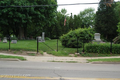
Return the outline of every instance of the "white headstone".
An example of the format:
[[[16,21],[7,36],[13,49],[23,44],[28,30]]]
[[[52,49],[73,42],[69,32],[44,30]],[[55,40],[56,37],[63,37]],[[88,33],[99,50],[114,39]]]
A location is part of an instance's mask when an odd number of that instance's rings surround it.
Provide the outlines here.
[[[39,37],[36,38],[38,38],[38,42],[42,42],[42,39],[40,35]]]
[[[12,40],[11,43],[17,43],[17,40]]]
[[[100,37],[100,33],[96,33],[95,32],[94,37],[95,40],[100,42],[101,41]]]
[[[4,37],[3,39],[3,43],[7,43],[7,37]]]

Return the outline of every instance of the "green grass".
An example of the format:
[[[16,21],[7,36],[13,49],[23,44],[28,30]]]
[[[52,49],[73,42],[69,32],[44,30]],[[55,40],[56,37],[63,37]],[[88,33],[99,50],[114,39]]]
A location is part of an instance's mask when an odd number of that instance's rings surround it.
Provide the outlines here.
[[[96,53],[81,53],[80,56],[87,57],[105,57],[116,56],[120,56],[120,54],[102,54],[98,53],[100,54]]]
[[[32,56],[36,56],[36,54],[34,53],[30,53],[27,55]]]
[[[11,43],[10,45],[10,49],[13,50],[18,51],[22,50],[25,51],[23,50],[28,51],[37,51],[37,44],[36,40],[18,40],[17,44],[15,44]],[[53,54],[57,54],[55,53],[57,50],[57,40],[55,39],[51,40],[47,40],[44,42],[40,42],[39,45],[39,51],[41,51],[49,53],[53,51]],[[61,43],[62,42],[58,41],[58,51],[61,51],[59,52],[58,52],[59,54],[62,50],[63,51],[68,54],[73,53],[75,53],[77,49],[75,48],[64,48]],[[4,43],[0,42],[0,50],[8,50],[9,48],[9,41],[8,43]],[[47,47],[46,45],[47,43]]]
[[[23,58],[25,57],[15,56],[4,55],[0,55],[0,58],[13,58],[18,59],[23,61],[27,59]]]
[[[110,58],[108,59],[88,59],[89,62],[99,61],[106,62],[120,62],[120,58]]]
[[[40,42],[39,45],[39,51],[42,55],[44,51],[45,52],[46,52],[53,55],[58,56],[68,56],[70,54],[75,54],[73,53],[77,52],[77,48],[66,48],[63,46],[62,45],[60,41],[58,41],[58,53],[57,50],[57,40],[55,39],[51,40],[47,40],[44,42]],[[17,54],[19,50],[22,54],[22,51],[37,51],[37,44],[36,40],[17,40],[19,41],[15,44],[11,43],[10,45],[10,49],[13,50],[14,50],[14,54]],[[120,56],[120,54],[104,54],[90,53],[85,53],[87,54],[82,54],[79,56],[88,57],[97,57],[112,56]],[[8,50],[9,48],[9,42],[7,43],[0,42],[0,50]],[[82,52],[82,48],[79,48],[79,52]],[[105,43],[103,44],[107,44],[109,43]],[[77,55],[74,56],[77,57]]]

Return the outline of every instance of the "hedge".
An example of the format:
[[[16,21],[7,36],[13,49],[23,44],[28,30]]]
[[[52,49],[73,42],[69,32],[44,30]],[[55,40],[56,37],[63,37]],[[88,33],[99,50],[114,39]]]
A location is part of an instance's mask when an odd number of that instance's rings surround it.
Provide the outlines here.
[[[85,51],[89,53],[98,53],[109,54],[110,52],[110,45],[112,44],[106,43],[104,43],[100,44],[102,43],[98,44],[87,43],[85,46]],[[112,47],[112,53],[115,54],[120,54],[120,44],[113,44]]]
[[[93,40],[94,34],[94,33],[93,29],[90,28],[86,29],[88,28],[81,28],[74,30],[72,32],[72,30],[66,34],[65,34],[62,36],[60,38],[61,41],[63,46],[71,48],[73,48],[80,47],[78,48],[82,47],[82,45],[83,41],[84,41],[88,42]],[[77,38],[78,40],[78,46],[77,43]]]

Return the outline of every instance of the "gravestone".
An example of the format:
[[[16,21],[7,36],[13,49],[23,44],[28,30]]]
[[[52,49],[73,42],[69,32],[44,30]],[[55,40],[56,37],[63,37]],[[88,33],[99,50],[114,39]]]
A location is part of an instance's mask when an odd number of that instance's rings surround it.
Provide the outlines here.
[[[101,42],[100,35],[100,33],[95,33],[94,36],[95,41],[97,42]]]
[[[4,37],[3,39],[3,43],[7,43],[7,37]]]
[[[42,40],[41,36],[36,37],[38,38],[38,42],[42,42]]]
[[[17,43],[17,40],[12,40],[11,43]]]
[[[42,42],[45,42],[44,36],[45,38],[45,32],[42,32]]]
[[[44,39],[45,35],[45,32],[42,32],[42,37],[40,36],[36,37],[38,38],[38,42],[45,42],[45,37]]]

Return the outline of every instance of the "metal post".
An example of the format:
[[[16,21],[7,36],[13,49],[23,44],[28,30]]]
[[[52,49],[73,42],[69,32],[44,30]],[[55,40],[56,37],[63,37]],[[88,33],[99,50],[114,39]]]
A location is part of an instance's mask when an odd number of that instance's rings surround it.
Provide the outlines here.
[[[57,29],[57,24],[56,24],[56,33],[57,35],[56,36],[57,36],[57,52],[58,52],[58,29]],[[56,12],[56,20],[57,20],[57,12]],[[57,23],[57,22],[56,23]]]
[[[38,52],[39,43],[38,40],[38,36],[37,38],[37,54]]]
[[[112,55],[112,40],[111,43],[110,48],[110,52]]]
[[[9,37],[9,51],[10,49],[10,35]]]
[[[84,40],[83,42],[83,54],[84,52]]]
[[[77,54],[78,52],[78,36],[77,38]]]
[[[58,38],[57,40],[57,53],[58,51]]]

